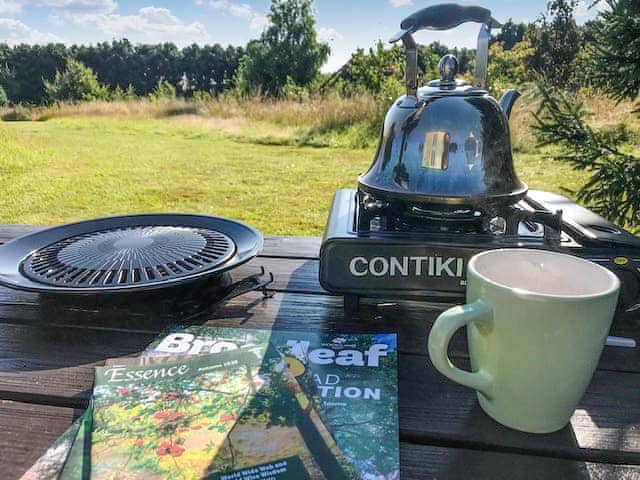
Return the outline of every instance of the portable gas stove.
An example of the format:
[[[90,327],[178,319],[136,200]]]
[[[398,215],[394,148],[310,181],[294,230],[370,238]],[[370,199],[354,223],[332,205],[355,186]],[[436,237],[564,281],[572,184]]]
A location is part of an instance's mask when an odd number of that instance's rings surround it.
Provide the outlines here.
[[[345,296],[345,306],[350,309],[357,308],[360,297],[414,299],[449,303],[464,301],[466,262],[475,254],[488,249],[525,247],[558,251],[585,258],[604,266],[616,273],[622,281],[621,308],[630,312],[640,308],[640,239],[559,194],[531,190],[519,203],[490,211],[469,210],[383,201],[359,190],[346,189],[336,192],[320,252],[320,282],[327,291]]]
[[[413,298],[445,302],[464,301],[466,264],[474,254],[488,249],[525,247],[559,251],[589,259],[614,271],[622,280],[621,307],[628,311],[640,310],[640,239],[560,195],[529,190],[515,173],[509,130],[509,116],[519,95],[516,90],[507,90],[498,102],[486,90],[490,32],[500,25],[486,8],[466,5],[444,4],[431,6],[414,13],[402,21],[399,33],[390,42],[402,41],[406,52],[406,93],[392,104],[383,124],[379,144],[371,167],[358,178],[358,190],[341,190],[335,195],[320,253],[320,283],[329,292],[345,295],[346,307],[357,307],[360,297],[395,298]],[[466,22],[480,23],[474,75],[471,84],[457,77],[459,63],[453,55],[444,55],[439,63],[440,78],[418,89],[418,47],[412,35],[422,29],[447,30]]]

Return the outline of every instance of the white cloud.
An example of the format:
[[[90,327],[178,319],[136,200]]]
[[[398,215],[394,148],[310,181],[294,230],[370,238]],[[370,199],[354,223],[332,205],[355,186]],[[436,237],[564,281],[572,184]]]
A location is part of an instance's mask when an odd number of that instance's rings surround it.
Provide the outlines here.
[[[321,73],[332,73],[336,71],[341,67],[351,58],[352,53],[347,47],[338,51],[332,52],[327,62],[321,69]]]
[[[389,0],[389,3],[395,8],[414,5],[412,0]]]
[[[322,27],[317,29],[317,34],[318,40],[322,42],[337,41],[343,40],[344,36],[333,27]]]
[[[62,19],[59,15],[49,15],[48,17],[48,21],[54,25],[59,26],[60,26],[64,25],[64,21]]]
[[[594,4],[592,0],[580,0],[576,6],[574,13],[576,20],[580,23],[591,19],[596,18],[599,13],[605,11],[610,10],[608,3],[602,0],[601,0]]]
[[[0,14],[7,15],[15,15],[20,13],[24,7],[38,7],[49,8],[57,14],[78,13],[110,13],[115,11],[118,7],[116,0],[0,0]]]
[[[250,5],[246,4],[238,4],[227,2],[227,6],[226,7],[232,15],[243,18],[250,19],[257,14]],[[220,3],[218,2],[212,2],[215,3]]]
[[[34,44],[41,44],[53,42],[63,42],[60,38],[54,34],[42,32],[36,29],[30,27],[19,20],[7,18],[0,18],[0,38],[10,45],[21,44],[19,43]]]
[[[250,29],[255,32],[262,33],[268,25],[269,21],[267,17],[263,15],[256,15],[251,19],[250,24]]]
[[[262,32],[268,24],[268,20],[265,15],[259,13],[253,9],[250,5],[238,3],[228,0],[210,0],[209,5],[215,9],[224,11],[236,17],[245,19],[249,21],[250,29],[256,32]],[[196,0],[196,4],[202,4],[202,0]]]
[[[584,17],[588,15],[589,13],[589,7],[586,3],[586,2],[582,0],[582,1],[578,2],[578,3],[574,12],[575,16],[579,18],[580,17]]]
[[[20,2],[16,0],[0,0],[0,15],[12,15],[16,14],[20,12],[22,6]]]
[[[73,14],[80,13],[93,14],[114,12],[118,7],[116,0],[28,0],[22,3],[27,3],[44,7],[49,7],[56,11],[56,12]]]
[[[140,9],[137,15],[123,15],[110,13],[94,14],[69,14],[68,18],[82,27],[89,29],[95,29],[114,38],[121,38],[125,37],[135,42],[148,43],[174,42],[178,47],[194,43],[206,43],[211,41],[211,37],[202,22],[194,22],[186,24],[169,10],[165,8],[151,7],[145,7]]]

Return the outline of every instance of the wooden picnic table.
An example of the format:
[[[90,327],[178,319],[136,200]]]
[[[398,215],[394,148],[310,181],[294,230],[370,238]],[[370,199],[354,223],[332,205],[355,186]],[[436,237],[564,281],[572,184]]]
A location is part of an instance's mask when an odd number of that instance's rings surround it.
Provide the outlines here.
[[[261,255],[237,271],[238,278],[257,272],[262,265],[276,276],[269,288],[275,294],[266,300],[260,292],[253,292],[219,305],[206,320],[213,325],[254,328],[307,329],[338,332],[397,332],[399,341],[399,407],[401,474],[403,479],[457,478],[472,479],[640,478],[640,349],[606,347],[593,379],[569,426],[553,434],[537,435],[521,433],[499,425],[482,412],[472,391],[452,382],[435,371],[426,354],[426,340],[429,329],[440,310],[434,306],[416,302],[364,303],[357,313],[345,314],[342,298],[329,295],[317,283],[319,238],[269,237]],[[57,305],[34,294],[0,288],[0,478],[18,478],[86,408],[92,388],[93,368],[109,358],[139,354],[169,323],[171,319],[157,318],[124,308],[109,311],[89,306]],[[611,334],[640,339],[640,318],[617,318]],[[465,336],[459,331],[451,345],[451,356],[459,366],[469,366]],[[34,231],[36,227],[0,226],[0,242]]]

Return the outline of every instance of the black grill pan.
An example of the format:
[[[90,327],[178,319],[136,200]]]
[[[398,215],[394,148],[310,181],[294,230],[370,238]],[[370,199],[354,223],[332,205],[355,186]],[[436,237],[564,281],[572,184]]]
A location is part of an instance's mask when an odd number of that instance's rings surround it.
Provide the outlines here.
[[[43,293],[96,294],[152,291],[167,287],[173,287],[209,277],[214,277],[246,262],[258,254],[263,245],[263,237],[258,231],[240,222],[218,217],[178,214],[144,214],[96,219],[54,227],[18,238],[0,247],[0,284],[8,287]]]

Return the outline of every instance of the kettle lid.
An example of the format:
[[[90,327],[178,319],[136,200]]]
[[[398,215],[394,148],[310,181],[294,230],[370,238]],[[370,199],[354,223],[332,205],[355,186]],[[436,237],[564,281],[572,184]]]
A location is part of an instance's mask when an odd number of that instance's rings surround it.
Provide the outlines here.
[[[486,90],[482,88],[472,86],[466,81],[456,78],[458,73],[459,65],[457,58],[451,54],[446,54],[441,59],[438,66],[440,73],[440,80],[433,80],[426,85],[417,90],[417,96],[420,98],[431,96],[439,96],[468,95],[483,96],[489,94]]]

